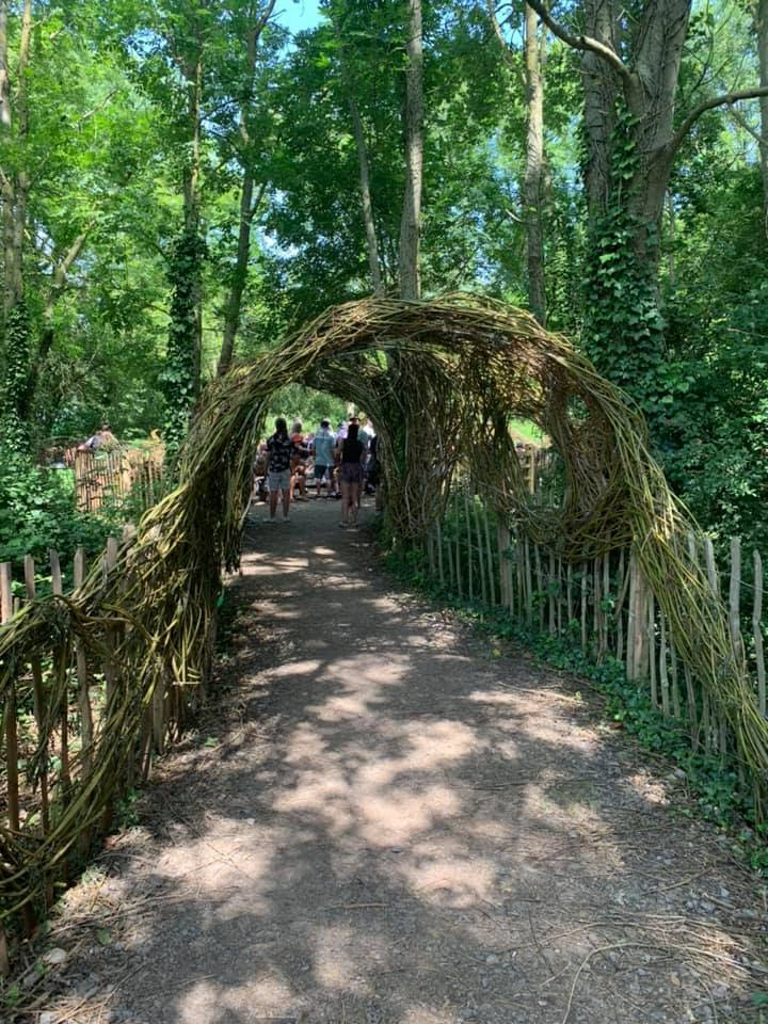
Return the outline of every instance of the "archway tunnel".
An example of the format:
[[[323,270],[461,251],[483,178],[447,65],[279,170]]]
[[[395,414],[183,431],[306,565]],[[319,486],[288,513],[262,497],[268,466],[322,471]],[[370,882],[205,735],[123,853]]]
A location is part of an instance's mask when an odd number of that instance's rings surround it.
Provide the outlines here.
[[[43,650],[53,651],[56,669],[50,707],[61,709],[73,656],[111,664],[103,713],[85,751],[84,765],[51,830],[32,843],[16,829],[0,830],[6,866],[0,879],[4,912],[11,915],[44,892],[49,862],[60,863],[74,843],[112,804],[115,786],[181,725],[188,688],[205,684],[215,635],[222,566],[232,570],[239,564],[243,522],[251,494],[253,455],[273,393],[293,380],[354,400],[370,413],[379,433],[390,535],[399,543],[420,544],[445,514],[452,490],[459,482],[482,494],[496,519],[568,566],[629,548],[635,578],[642,578],[661,611],[683,669],[726,723],[734,756],[753,790],[758,814],[763,810],[768,772],[768,725],[759,710],[743,647],[730,629],[728,614],[697,554],[697,528],[673,495],[649,451],[645,424],[639,411],[564,338],[544,331],[528,314],[484,298],[459,293],[426,303],[372,298],[335,307],[287,338],[281,348],[237,367],[208,388],[180,459],[178,486],[145,514],[134,537],[125,541],[105,570],[97,566],[71,596],[31,603],[0,635],[0,693],[4,715],[30,686],[28,669]],[[509,425],[512,415],[531,420],[550,438],[560,466],[560,486],[540,495],[532,494],[521,469]],[[30,772],[44,774],[45,750],[58,727],[56,713],[40,720],[41,739]]]
[[[188,543],[180,561],[202,581],[215,578],[219,564],[236,565],[239,553],[241,525],[250,484],[250,455],[272,392],[294,380],[353,399],[369,411],[380,432],[390,531],[397,540],[419,540],[444,512],[454,478],[467,474],[501,519],[512,518],[525,535],[570,564],[628,546],[665,617],[671,639],[687,671],[700,679],[728,722],[742,763],[759,780],[768,766],[768,727],[757,709],[743,654],[730,629],[727,614],[689,541],[695,525],[670,490],[650,452],[644,420],[637,408],[564,338],[544,331],[527,313],[479,296],[456,294],[429,303],[370,298],[333,308],[289,337],[281,349],[234,369],[211,389],[191,433],[182,464],[180,489],[148,518],[143,534],[148,537],[173,515]],[[561,467],[561,485],[545,499],[531,493],[521,471],[509,425],[511,415],[533,420],[551,440]]]

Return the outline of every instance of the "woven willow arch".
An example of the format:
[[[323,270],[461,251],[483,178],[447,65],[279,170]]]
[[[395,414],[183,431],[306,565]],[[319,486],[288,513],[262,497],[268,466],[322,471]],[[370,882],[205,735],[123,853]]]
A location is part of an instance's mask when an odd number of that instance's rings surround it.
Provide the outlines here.
[[[768,765],[768,727],[756,708],[742,650],[734,649],[725,608],[713,595],[705,570],[689,555],[689,535],[696,528],[667,485],[663,473],[649,452],[644,421],[636,407],[563,337],[545,332],[528,314],[481,297],[457,293],[429,303],[374,298],[335,307],[289,337],[280,349],[235,369],[210,388],[187,445],[179,489],[148,516],[138,550],[157,529],[186,545],[181,557],[159,550],[162,564],[178,562],[178,570],[210,578],[221,560],[234,565],[239,549],[243,481],[249,479],[249,453],[271,393],[287,382],[298,380],[357,399],[371,413],[381,433],[392,529],[397,537],[419,537],[441,511],[450,479],[460,466],[468,467],[502,514],[515,514],[527,535],[574,562],[632,543],[640,569],[655,593],[679,655],[701,681],[732,727],[740,757],[756,779],[764,779]],[[556,508],[537,505],[526,489],[507,426],[510,415],[530,418],[548,434],[563,460],[563,500]],[[192,548],[204,539],[213,556],[206,567]]]
[[[732,641],[725,608],[713,594],[705,571],[689,551],[688,538],[695,526],[670,491],[661,470],[649,454],[643,417],[566,339],[543,331],[529,315],[484,298],[451,294],[431,303],[370,299],[333,308],[286,339],[283,345],[209,385],[182,454],[178,487],[145,514],[135,538],[122,546],[107,578],[96,568],[70,599],[54,598],[27,606],[0,634],[0,707],[23,666],[40,652],[53,649],[62,666],[71,663],[74,641],[95,652],[109,645],[110,630],[124,633],[118,653],[124,686],[114,698],[93,755],[98,769],[89,774],[46,838],[31,850],[10,833],[0,836],[10,868],[0,887],[20,905],[41,889],[44,866],[71,846],[87,814],[94,821],[111,795],[110,785],[134,756],[146,710],[159,695],[204,681],[211,648],[222,565],[233,568],[239,560],[242,525],[250,494],[252,457],[271,395],[286,382],[301,381],[354,399],[371,414],[380,433],[391,525],[396,538],[419,538],[442,511],[452,477],[468,473],[504,516],[514,516],[525,535],[575,562],[629,544],[668,621],[675,649],[725,716],[733,732],[737,754],[760,794],[768,768],[768,726],[757,709],[742,649]],[[562,499],[555,507],[538,504],[527,491],[507,426],[512,414],[538,422],[560,452],[563,469]],[[67,687],[64,669],[54,685]]]

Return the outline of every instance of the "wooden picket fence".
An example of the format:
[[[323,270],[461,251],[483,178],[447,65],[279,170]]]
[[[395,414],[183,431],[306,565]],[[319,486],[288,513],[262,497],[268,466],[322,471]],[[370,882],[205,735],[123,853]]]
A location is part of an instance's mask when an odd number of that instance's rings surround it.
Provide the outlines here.
[[[120,505],[131,493],[137,485],[140,489],[140,499],[143,507],[148,507],[155,503],[162,474],[162,452],[119,447],[97,452],[76,451],[74,461],[74,470],[77,504],[82,511],[93,512],[99,511],[105,504]]]
[[[693,750],[727,757],[734,751],[729,728],[719,709],[677,656],[666,619],[631,550],[620,550],[574,565],[529,540],[513,523],[497,519],[488,501],[467,481],[452,491],[444,517],[425,538],[424,569],[446,594],[483,606],[503,606],[510,615],[532,629],[575,641],[586,657],[598,663],[609,654],[625,664],[627,678],[647,687],[652,705],[668,717],[685,722]],[[762,554],[751,551],[752,580],[744,580],[742,543],[738,537],[730,538],[730,561],[724,573],[717,567],[713,542],[710,538],[698,539],[692,532],[688,539],[690,559],[705,568],[713,593],[728,606],[733,644],[744,652],[753,677],[755,703],[766,718],[766,676],[764,646],[764,579]],[[552,451],[528,447],[520,455],[530,492],[545,500],[557,486],[557,474],[552,472],[557,458]]]
[[[160,495],[165,447],[159,439],[153,437],[149,445],[116,444],[94,450],[79,450],[77,441],[62,438],[47,442],[40,452],[39,460],[42,465],[63,467],[71,470],[74,476],[77,507],[84,512],[98,512],[106,505],[117,508],[132,494],[137,492],[142,508],[150,507]]]
[[[2,771],[0,775],[0,961],[0,976],[10,972],[9,946],[2,918],[14,918],[26,935],[33,933],[43,900],[48,909],[59,886],[68,884],[73,868],[84,863],[97,840],[109,831],[117,802],[127,790],[148,777],[153,752],[164,752],[168,738],[182,734],[188,697],[178,688],[158,688],[147,698],[138,682],[121,673],[121,649],[127,624],[104,609],[102,642],[87,649],[83,643],[66,635],[49,650],[41,650],[28,664],[20,665],[3,698]],[[23,579],[14,579],[11,563],[0,563],[0,622],[5,623],[35,600],[40,579],[46,581],[52,592],[52,607],[66,616],[68,599],[85,581],[95,565],[88,565],[84,549],[77,549],[69,578],[66,582],[58,552],[51,550],[48,566],[37,565],[30,555],[23,560]],[[119,541],[111,536],[99,560],[104,589],[118,557]],[[139,702],[142,725],[134,736],[127,727],[126,704]],[[132,529],[127,527],[122,542],[130,544]],[[45,847],[44,858],[35,857]]]

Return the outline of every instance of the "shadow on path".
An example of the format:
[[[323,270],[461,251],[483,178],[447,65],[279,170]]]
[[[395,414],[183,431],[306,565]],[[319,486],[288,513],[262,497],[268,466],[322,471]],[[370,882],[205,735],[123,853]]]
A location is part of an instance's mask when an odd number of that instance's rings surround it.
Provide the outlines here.
[[[672,814],[665,783],[646,773],[627,741],[599,728],[595,712],[568,683],[520,658],[500,656],[490,645],[417,601],[396,595],[375,567],[367,534],[339,531],[336,504],[320,501],[299,508],[289,526],[267,527],[259,518],[248,533],[242,576],[232,581],[239,610],[223,675],[224,722],[218,717],[165,763],[142,804],[142,825],[119,836],[103,856],[109,876],[76,888],[66,902],[75,922],[93,893],[101,931],[70,928],[66,909],[53,934],[61,946],[84,934],[67,964],[68,993],[50,1004],[65,1020],[163,1024],[254,1024],[261,1020],[385,1024],[578,1024],[756,1020],[749,999],[768,977],[759,967],[766,932],[755,883],[734,865],[713,830]]]

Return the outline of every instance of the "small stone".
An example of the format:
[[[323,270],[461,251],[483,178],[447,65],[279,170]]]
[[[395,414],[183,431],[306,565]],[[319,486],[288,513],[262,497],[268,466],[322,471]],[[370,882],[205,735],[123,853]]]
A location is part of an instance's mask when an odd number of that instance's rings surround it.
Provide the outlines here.
[[[481,980],[481,988],[485,989],[489,988],[490,984],[490,980],[487,976],[483,976],[480,980]]]
[[[702,901],[700,905],[703,911],[707,913],[713,913],[715,910],[715,905],[708,901]]]
[[[56,1023],[60,1016],[59,1011],[43,1011],[39,1016],[38,1020],[39,1024],[56,1024]]]
[[[401,854],[404,852],[404,848],[399,846],[394,846],[390,848],[390,852],[394,854]]]
[[[499,961],[499,957],[493,954],[491,954],[486,957],[486,964],[491,965],[496,965]]]
[[[245,823],[251,826],[255,825],[256,821],[255,818],[250,817],[245,819]]]
[[[44,953],[42,958],[43,962],[50,966],[54,966],[63,964],[67,961],[68,957],[67,951],[59,947],[56,947]]]

